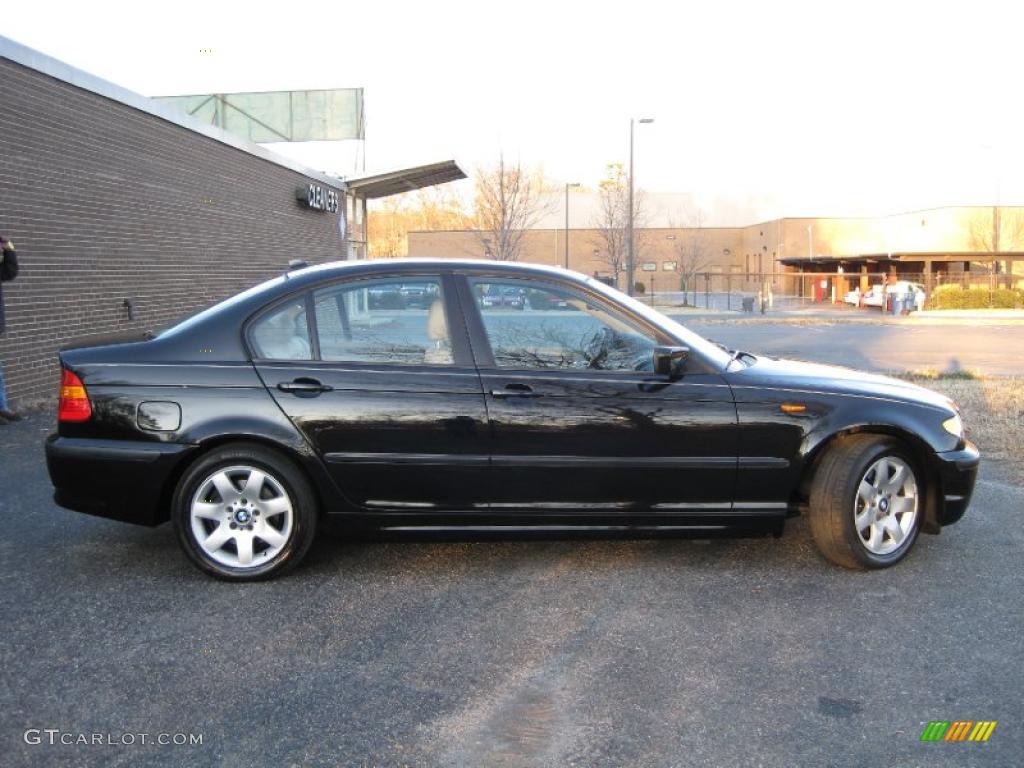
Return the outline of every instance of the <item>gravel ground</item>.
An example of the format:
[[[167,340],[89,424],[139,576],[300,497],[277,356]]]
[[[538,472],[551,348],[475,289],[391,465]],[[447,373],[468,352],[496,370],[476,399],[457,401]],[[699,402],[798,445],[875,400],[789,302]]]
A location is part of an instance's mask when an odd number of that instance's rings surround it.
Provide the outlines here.
[[[40,445],[52,419],[40,415],[0,429],[2,457],[0,568],[2,765],[255,766],[1013,766],[1024,753],[1022,724],[1024,580],[1021,569],[1023,490],[986,467],[967,518],[938,537],[922,537],[908,561],[885,572],[851,573],[829,566],[816,554],[802,521],[794,521],[781,539],[445,539],[417,536],[340,541],[321,536],[306,563],[287,578],[259,585],[229,585],[207,579],[185,561],[169,528],[143,529],[60,510],[52,504]],[[202,746],[25,744],[29,728],[88,734],[202,733]],[[933,719],[999,720],[988,743],[920,743],[924,726]]]

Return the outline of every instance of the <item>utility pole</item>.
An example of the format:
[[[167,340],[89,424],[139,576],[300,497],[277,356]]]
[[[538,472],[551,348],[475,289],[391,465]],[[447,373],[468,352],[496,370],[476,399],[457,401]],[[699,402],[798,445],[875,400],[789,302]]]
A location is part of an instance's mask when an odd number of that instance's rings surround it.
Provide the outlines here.
[[[630,118],[629,166],[627,228],[627,279],[628,283],[627,290],[628,295],[632,296],[634,292],[634,276],[635,272],[634,255],[634,125],[637,121],[642,124],[647,124],[655,122],[652,118]]]
[[[580,183],[565,183],[565,232],[564,255],[564,266],[567,271],[569,268],[569,233],[570,229],[569,212],[569,191],[570,187],[579,187]]]

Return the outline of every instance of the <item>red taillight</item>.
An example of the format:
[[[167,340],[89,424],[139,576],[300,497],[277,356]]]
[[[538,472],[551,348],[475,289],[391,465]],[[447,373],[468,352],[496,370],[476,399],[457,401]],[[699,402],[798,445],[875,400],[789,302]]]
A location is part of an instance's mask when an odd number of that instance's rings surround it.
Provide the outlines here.
[[[87,421],[91,416],[91,405],[83,383],[77,375],[68,369],[63,369],[60,393],[58,416],[58,421],[73,422],[80,422]]]

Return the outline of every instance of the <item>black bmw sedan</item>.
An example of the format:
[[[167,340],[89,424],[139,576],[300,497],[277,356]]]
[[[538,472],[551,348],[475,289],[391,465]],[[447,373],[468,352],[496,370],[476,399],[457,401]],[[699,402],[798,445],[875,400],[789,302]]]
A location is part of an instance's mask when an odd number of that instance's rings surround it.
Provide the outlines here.
[[[338,263],[290,271],[155,334],[68,348],[60,353],[62,376],[57,433],[46,439],[46,454],[57,503],[70,509],[150,526],[172,521],[186,555],[208,574],[230,580],[254,580],[279,574],[300,562],[325,519],[382,527],[691,527],[698,532],[734,528],[780,533],[786,517],[803,513],[824,557],[849,569],[892,566],[909,552],[920,532],[936,533],[965,514],[980,458],[966,438],[956,405],[942,395],[898,380],[843,369],[725,350],[595,279],[557,269],[495,262],[405,260]],[[493,295],[525,296],[520,307],[483,300]],[[380,301],[414,293],[430,302]]]

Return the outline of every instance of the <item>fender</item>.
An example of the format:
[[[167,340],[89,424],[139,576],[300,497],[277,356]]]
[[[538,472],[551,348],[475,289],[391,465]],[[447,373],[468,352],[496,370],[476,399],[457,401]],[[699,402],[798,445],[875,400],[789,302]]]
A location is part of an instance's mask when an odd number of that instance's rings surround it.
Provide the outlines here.
[[[782,458],[786,464],[769,470],[741,472],[737,485],[737,502],[787,502],[792,509],[805,497],[807,484],[815,463],[824,448],[838,435],[864,431],[892,435],[906,442],[920,462],[929,482],[933,481],[934,455],[938,452],[956,450],[959,441],[941,427],[952,411],[928,401],[918,401],[885,394],[871,394],[861,391],[844,391],[838,382],[793,381],[791,386],[780,386],[783,382],[776,380],[761,385],[752,378],[732,375],[729,379],[734,391],[740,428],[739,458]],[[744,383],[737,387],[737,379]]]

